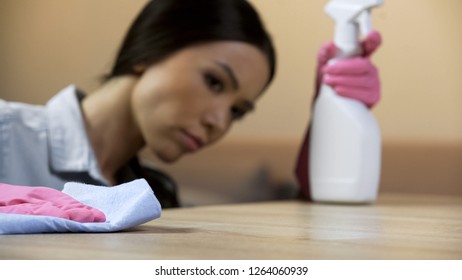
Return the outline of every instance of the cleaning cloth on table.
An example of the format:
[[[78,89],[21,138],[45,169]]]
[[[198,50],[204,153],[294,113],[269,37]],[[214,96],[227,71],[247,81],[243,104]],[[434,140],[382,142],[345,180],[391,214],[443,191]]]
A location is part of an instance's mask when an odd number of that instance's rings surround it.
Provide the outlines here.
[[[68,232],[111,232],[118,231],[136,226],[160,217],[161,213],[161,207],[151,188],[144,179],[138,179],[127,183],[112,187],[97,186],[71,182],[65,184],[63,191],[65,193],[81,203],[97,209],[104,213],[106,220],[105,222],[85,222],[83,223],[58,217],[0,213],[0,234],[29,233]]]

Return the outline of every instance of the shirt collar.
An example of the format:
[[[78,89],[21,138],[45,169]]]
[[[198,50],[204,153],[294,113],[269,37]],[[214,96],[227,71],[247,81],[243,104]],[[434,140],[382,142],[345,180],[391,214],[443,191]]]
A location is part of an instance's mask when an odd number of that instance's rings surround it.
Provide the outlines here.
[[[50,155],[51,167],[54,171],[61,172],[88,172],[91,177],[108,185],[110,185],[100,170],[93,150],[89,142],[84,125],[83,117],[81,112],[77,88],[72,84],[61,91],[47,103],[48,140]]]

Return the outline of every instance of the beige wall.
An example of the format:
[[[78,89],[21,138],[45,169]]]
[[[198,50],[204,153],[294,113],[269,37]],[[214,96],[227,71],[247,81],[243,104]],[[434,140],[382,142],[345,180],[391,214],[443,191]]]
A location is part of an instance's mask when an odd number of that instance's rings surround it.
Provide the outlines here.
[[[383,89],[383,101],[374,111],[380,123],[385,141],[462,142],[462,53],[459,48],[462,44],[462,16],[462,0],[408,0],[404,1],[386,0],[384,6],[374,11],[374,25],[384,36],[384,45],[373,59],[381,70]],[[89,92],[97,86],[99,77],[107,71],[123,34],[132,19],[146,1],[140,0],[0,0],[0,98],[42,104],[60,89],[71,83],[75,83]],[[309,115],[309,104],[312,97],[314,60],[318,47],[325,41],[331,38],[333,23],[322,11],[326,1],[316,0],[251,0],[261,12],[275,40],[279,56],[279,69],[274,83],[258,105],[258,110],[245,121],[236,125],[231,134],[231,139],[265,137],[299,139],[304,132]]]

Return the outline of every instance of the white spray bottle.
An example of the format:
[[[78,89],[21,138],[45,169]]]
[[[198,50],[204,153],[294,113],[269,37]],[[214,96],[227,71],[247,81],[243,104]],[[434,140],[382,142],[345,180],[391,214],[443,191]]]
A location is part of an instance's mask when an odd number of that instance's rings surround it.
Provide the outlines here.
[[[320,91],[313,108],[311,131],[309,167],[311,196],[314,202],[363,203],[370,203],[376,200],[379,187],[381,162],[381,138],[379,126],[373,115],[364,104],[356,100],[339,96],[329,85],[322,85]],[[338,55],[332,60],[361,55],[360,38],[370,32],[370,9],[383,4],[383,0],[331,0],[325,7],[326,13],[334,19],[336,24],[334,42],[338,49]]]

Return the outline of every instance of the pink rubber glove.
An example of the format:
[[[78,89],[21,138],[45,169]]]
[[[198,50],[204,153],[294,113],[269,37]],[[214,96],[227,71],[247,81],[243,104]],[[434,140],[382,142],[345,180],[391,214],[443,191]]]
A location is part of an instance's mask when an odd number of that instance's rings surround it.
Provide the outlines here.
[[[58,190],[46,187],[39,187],[19,186],[0,183],[0,213],[21,214],[46,216],[50,216],[67,219],[79,222],[104,222],[106,219],[104,214],[99,210],[83,204],[66,194]]]
[[[363,56],[337,60],[335,63],[328,65],[327,62],[335,56],[337,50],[335,44],[330,42],[322,46],[318,54],[318,78],[317,83],[320,84],[321,82],[331,86],[340,95],[346,97],[355,99],[364,103],[370,108],[377,104],[381,98],[379,73],[376,67],[371,62],[370,57],[382,43],[381,36],[377,31],[370,32],[362,43]]]

